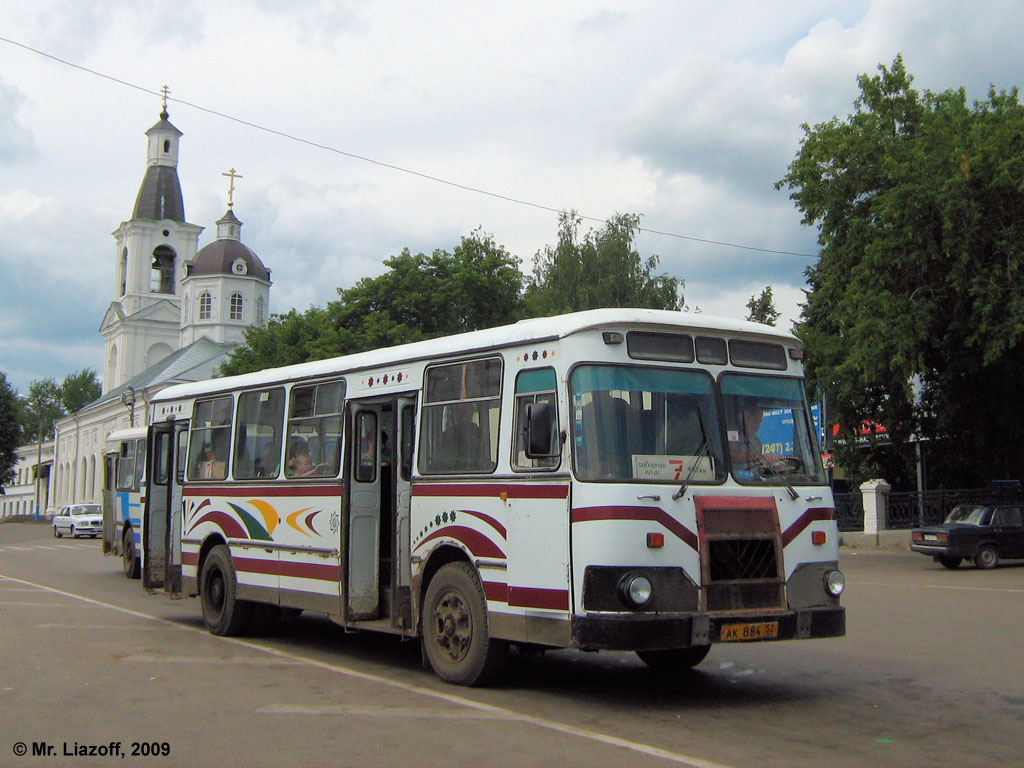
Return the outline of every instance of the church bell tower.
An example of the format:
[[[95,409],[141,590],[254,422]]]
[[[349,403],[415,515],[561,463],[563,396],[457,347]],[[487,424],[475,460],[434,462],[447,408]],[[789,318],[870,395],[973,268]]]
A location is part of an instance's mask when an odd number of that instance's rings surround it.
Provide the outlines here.
[[[181,318],[181,297],[185,263],[195,256],[202,227],[186,222],[182,194],[177,171],[179,143],[182,134],[168,119],[166,85],[160,120],[147,131],[147,165],[131,219],[122,223],[112,234],[116,241],[113,298],[100,327],[105,343],[103,393],[116,388],[178,349]]]

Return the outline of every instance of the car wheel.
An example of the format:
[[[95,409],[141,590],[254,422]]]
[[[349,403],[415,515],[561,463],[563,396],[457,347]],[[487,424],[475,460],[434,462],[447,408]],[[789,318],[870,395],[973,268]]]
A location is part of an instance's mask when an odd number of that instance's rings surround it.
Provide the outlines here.
[[[70,534],[73,539],[77,539],[78,537],[74,526],[73,524],[70,528]]]
[[[693,668],[707,656],[710,650],[710,646],[693,646],[688,648],[659,650],[637,651],[638,657],[646,664],[654,669],[661,671],[679,671]]]
[[[217,545],[210,550],[203,564],[200,580],[200,595],[202,611],[205,623],[211,633],[221,636],[230,636],[242,634],[248,625],[252,612],[253,604],[237,599],[237,583],[235,571],[228,548],[224,545]]]
[[[994,545],[987,544],[979,548],[974,558],[975,565],[980,569],[991,569],[997,567],[999,559],[998,553]]]
[[[493,680],[500,672],[507,656],[508,643],[490,638],[488,631],[486,601],[483,589],[473,567],[465,562],[454,562],[441,567],[431,581],[426,591],[422,624],[422,642],[427,657],[436,674],[446,682],[468,686],[483,685]]]
[[[959,557],[945,556],[937,558],[941,565],[948,569],[956,569],[961,565],[962,559]]]
[[[53,534],[55,538],[62,538],[62,534],[58,531],[57,525],[53,525]]]

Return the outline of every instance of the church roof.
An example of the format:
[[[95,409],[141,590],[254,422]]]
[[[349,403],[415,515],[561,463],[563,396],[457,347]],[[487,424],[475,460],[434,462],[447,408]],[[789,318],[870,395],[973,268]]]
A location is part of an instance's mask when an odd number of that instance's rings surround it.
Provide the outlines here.
[[[159,165],[149,165],[136,200],[132,219],[171,220],[185,223],[183,198],[176,167]]]
[[[189,345],[172,353],[116,388],[104,393],[101,397],[85,406],[82,410],[88,410],[114,400],[120,400],[122,394],[130,387],[135,391],[149,390],[151,394],[157,390],[170,385],[205,380],[217,375],[221,366],[226,360],[231,351],[238,347],[237,343],[219,343],[203,337]]]
[[[225,238],[217,240],[199,250],[189,265],[188,277],[219,275],[233,275],[232,265],[239,258],[246,262],[247,276],[270,282],[270,272],[261,261],[258,255],[238,240]]]

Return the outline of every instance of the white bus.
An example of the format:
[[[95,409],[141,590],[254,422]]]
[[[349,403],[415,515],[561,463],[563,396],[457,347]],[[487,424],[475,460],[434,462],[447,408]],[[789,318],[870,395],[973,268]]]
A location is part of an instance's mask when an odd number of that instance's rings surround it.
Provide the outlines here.
[[[110,434],[106,440],[105,459],[105,484],[103,498],[103,553],[109,555],[120,556],[125,574],[128,578],[139,578],[141,569],[141,527],[143,507],[145,500],[145,480],[144,476],[147,430],[143,426],[118,430]]]
[[[652,667],[687,668],[700,662],[714,643],[843,636],[845,628],[835,514],[804,392],[800,340],[767,326],[667,311],[609,308],[521,322],[515,325],[166,389],[152,400],[143,574],[146,585],[199,597],[206,625],[214,634],[233,635],[301,610],[321,611],[348,629],[369,629],[421,638],[426,656],[441,679],[464,685],[483,684],[499,671],[508,647],[633,650]],[[761,415],[771,412],[775,428],[770,452],[759,435]]]

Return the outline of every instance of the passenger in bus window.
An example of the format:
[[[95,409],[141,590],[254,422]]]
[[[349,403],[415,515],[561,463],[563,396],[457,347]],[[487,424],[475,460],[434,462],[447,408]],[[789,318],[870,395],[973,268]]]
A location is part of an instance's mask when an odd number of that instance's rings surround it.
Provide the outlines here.
[[[293,457],[292,466],[287,473],[289,476],[300,477],[311,475],[316,471],[317,467],[314,466],[308,453],[298,453]]]
[[[219,459],[217,454],[212,445],[208,444],[204,444],[198,474],[201,479],[224,479],[226,476],[226,466],[225,461]]]
[[[256,463],[257,476],[262,478],[269,477],[276,477],[279,470],[279,449],[277,443],[269,443],[265,448],[262,456]]]
[[[293,437],[289,445],[286,464],[286,473],[294,473],[296,460],[299,455],[305,454],[308,459],[309,451],[307,442],[304,438],[298,437]]]
[[[729,446],[734,468],[746,479],[753,479],[758,476],[756,470],[760,467],[772,466],[779,461],[779,457],[773,454],[763,452],[762,443],[758,435],[763,417],[763,409],[754,402],[747,402],[740,407],[737,422],[729,425],[728,432]]]

